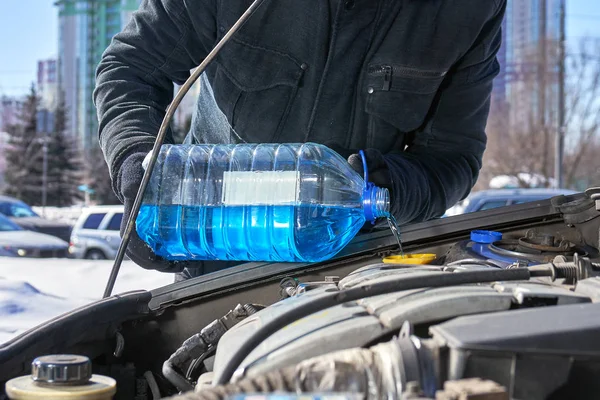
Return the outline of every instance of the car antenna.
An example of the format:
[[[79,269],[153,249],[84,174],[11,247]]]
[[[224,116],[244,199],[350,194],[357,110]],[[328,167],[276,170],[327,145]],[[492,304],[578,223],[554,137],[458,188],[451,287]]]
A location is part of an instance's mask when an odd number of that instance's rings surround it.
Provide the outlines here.
[[[140,209],[142,200],[158,157],[160,150],[165,138],[167,130],[177,108],[186,94],[195,82],[208,66],[216,57],[222,48],[260,6],[266,0],[255,0],[218,43],[191,75],[179,90],[167,109],[163,120],[154,143],[149,162],[136,195],[132,210],[128,218],[126,226],[103,296],[105,298],[111,296],[133,229],[135,219]]]

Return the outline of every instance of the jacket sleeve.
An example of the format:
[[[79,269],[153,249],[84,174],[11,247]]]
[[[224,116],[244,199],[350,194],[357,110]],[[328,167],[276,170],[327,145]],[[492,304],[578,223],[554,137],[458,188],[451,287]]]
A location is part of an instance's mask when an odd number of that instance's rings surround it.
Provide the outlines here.
[[[99,140],[113,178],[113,185],[118,194],[118,185],[115,179],[125,156],[135,151],[150,151],[168,105],[173,97],[174,83],[181,84],[190,76],[190,70],[199,65],[216,42],[215,0],[144,0],[124,30],[116,35],[104,54],[97,69],[94,96],[99,122]],[[170,131],[165,141],[172,142]]]
[[[388,153],[385,157],[391,174],[393,199],[392,212],[400,224],[423,221],[440,216],[451,206],[467,196],[477,180],[487,140],[485,130],[489,112],[493,78],[499,73],[499,65],[496,56],[501,44],[501,26],[507,0],[501,0],[493,15],[485,25],[476,41],[450,72],[442,85],[434,103],[434,115],[423,131],[416,134],[414,143],[401,153]]]

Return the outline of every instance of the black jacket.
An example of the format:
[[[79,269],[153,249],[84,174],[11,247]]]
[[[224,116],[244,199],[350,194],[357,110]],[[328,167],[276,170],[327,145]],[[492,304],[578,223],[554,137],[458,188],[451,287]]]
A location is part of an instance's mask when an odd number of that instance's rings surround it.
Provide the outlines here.
[[[467,195],[477,179],[486,143],[485,129],[493,80],[499,68],[496,56],[501,40],[500,31],[506,0],[268,0],[224,48],[205,76],[214,91],[214,99],[236,132],[195,132],[197,142],[318,142],[350,149],[375,148],[384,152],[393,180],[393,211],[400,223],[420,221],[442,215],[446,209]],[[97,85],[94,96],[100,122],[100,142],[114,177],[125,156],[139,148],[150,149],[173,92],[173,82],[182,83],[250,4],[252,0],[145,0],[132,20],[107,49],[97,70]]]

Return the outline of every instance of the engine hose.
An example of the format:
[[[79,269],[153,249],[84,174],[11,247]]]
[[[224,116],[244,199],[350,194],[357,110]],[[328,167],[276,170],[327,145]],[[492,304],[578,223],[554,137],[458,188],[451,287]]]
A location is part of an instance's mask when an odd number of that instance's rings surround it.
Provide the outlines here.
[[[245,340],[239,349],[232,356],[225,365],[215,384],[223,385],[229,382],[237,369],[251,352],[259,345],[273,334],[288,325],[302,318],[334,306],[368,297],[391,293],[399,291],[432,287],[444,287],[465,284],[471,284],[501,281],[530,280],[530,271],[526,268],[517,268],[502,270],[480,270],[449,273],[441,273],[429,272],[397,277],[397,278],[371,284],[367,284],[350,289],[332,292],[328,295],[298,306],[266,323]]]
[[[358,347],[326,354],[305,360],[297,364],[248,378],[223,386],[207,388],[195,393],[173,399],[219,400],[235,394],[278,393],[284,392],[297,394],[320,393],[344,393],[346,398],[350,393],[358,398],[367,400],[398,399],[405,390],[409,381],[424,383],[437,381],[435,375],[424,374],[420,373],[421,354],[410,335],[410,324],[406,323],[399,336],[388,342],[379,344],[367,349]],[[435,395],[436,383],[429,394]]]
[[[151,371],[146,371],[143,376],[144,376],[150,389],[152,395],[152,399],[155,400],[160,400],[161,396],[159,388],[155,378]]]
[[[192,384],[181,374],[175,370],[174,366],[171,360],[168,360],[163,363],[162,372],[164,377],[176,387],[179,391],[184,392],[192,391],[194,388]]]
[[[202,391],[198,393],[188,392],[170,398],[174,400],[226,400],[232,395],[242,393],[262,393],[283,392],[295,392],[297,376],[294,367],[289,367],[284,369],[274,371],[255,377],[242,380],[240,382],[223,386],[219,386]]]

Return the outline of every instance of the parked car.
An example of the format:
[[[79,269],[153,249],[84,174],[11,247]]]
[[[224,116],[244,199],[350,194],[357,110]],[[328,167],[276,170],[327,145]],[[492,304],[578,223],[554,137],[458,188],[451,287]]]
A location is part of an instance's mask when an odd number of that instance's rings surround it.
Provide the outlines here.
[[[38,232],[54,236],[68,242],[71,234],[71,226],[62,222],[45,219],[39,215],[27,204],[15,198],[4,196],[0,196],[0,213],[9,218],[19,226],[27,230]]]
[[[7,257],[24,257],[47,258],[60,258],[67,257],[68,253],[68,243],[54,236],[32,231],[25,230],[5,216],[0,215],[0,256]]]
[[[70,242],[69,252],[74,258],[97,259],[111,259],[115,258],[121,240],[119,231],[124,209],[124,206],[96,206],[87,208],[83,210],[72,231]]]
[[[447,211],[444,216],[450,216],[496,208],[511,205],[543,200],[556,196],[574,194],[575,191],[564,189],[541,189],[533,188],[531,189],[507,189],[485,190],[471,193],[466,199],[458,203]]]

